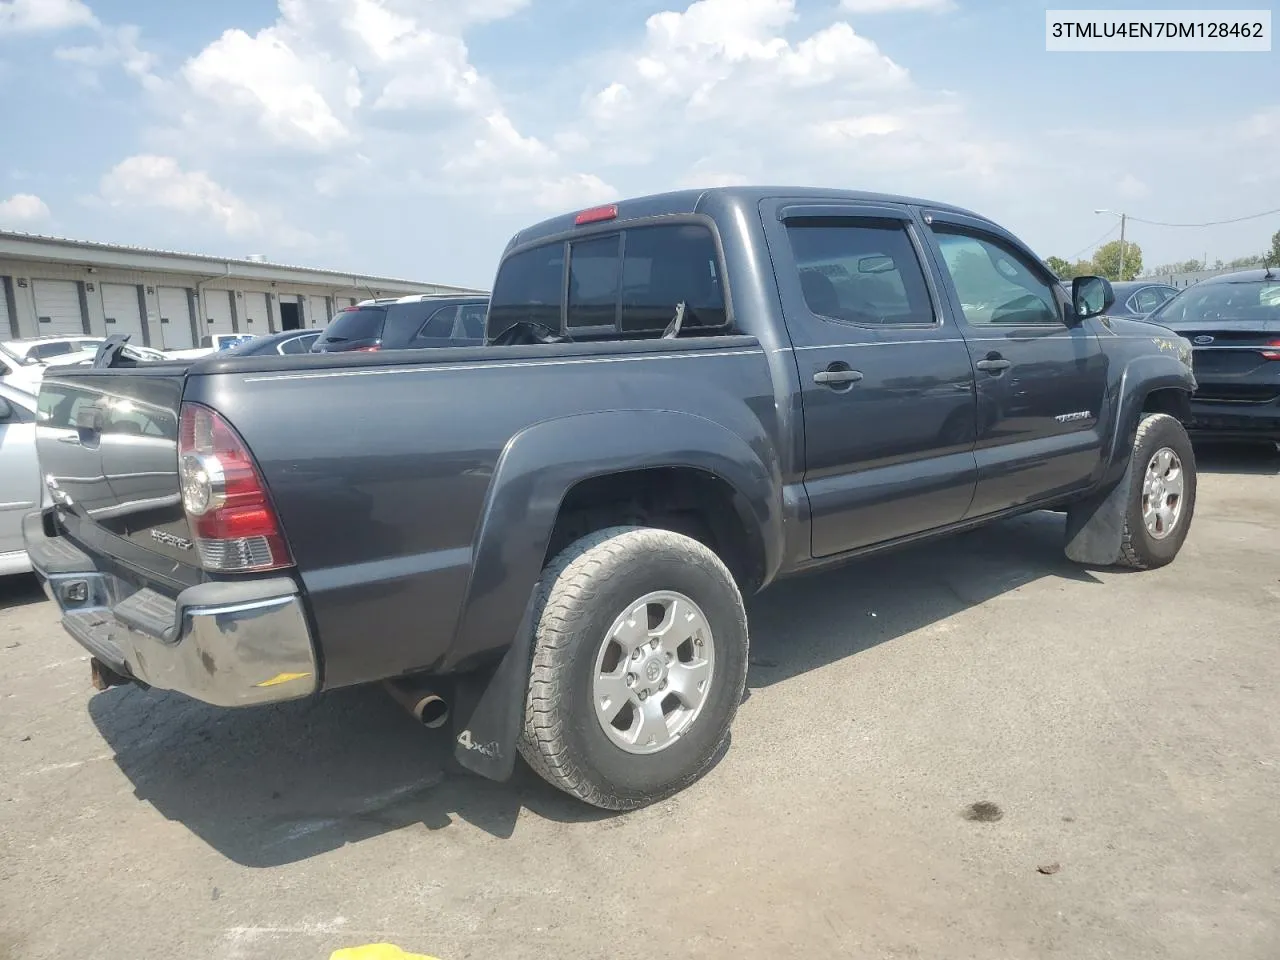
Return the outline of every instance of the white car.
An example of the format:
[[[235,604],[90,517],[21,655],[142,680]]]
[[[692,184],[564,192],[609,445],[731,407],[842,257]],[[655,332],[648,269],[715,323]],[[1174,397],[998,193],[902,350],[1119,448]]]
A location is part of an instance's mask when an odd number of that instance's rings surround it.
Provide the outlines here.
[[[168,356],[175,359],[193,359],[205,356],[221,350],[226,350],[253,339],[254,334],[214,334],[201,337],[201,346],[197,348],[170,352]]]
[[[174,359],[174,355],[148,347],[125,344],[122,350],[123,354],[139,362],[162,362]],[[57,357],[44,362],[45,368],[53,368],[65,366],[84,366],[92,364],[98,352],[98,348]]]
[[[4,344],[0,342],[0,383],[9,385],[33,394],[38,392],[45,365],[33,359],[26,360],[10,351]]]
[[[95,351],[105,342],[105,338],[90,336],[45,336],[4,341],[0,346],[24,363],[40,362],[45,364],[56,358],[86,351]]]
[[[42,481],[36,453],[35,435],[37,402],[36,396],[6,383],[0,383],[0,577],[29,572],[32,568],[26,552],[22,530],[23,517],[30,512],[52,504],[48,492]]]

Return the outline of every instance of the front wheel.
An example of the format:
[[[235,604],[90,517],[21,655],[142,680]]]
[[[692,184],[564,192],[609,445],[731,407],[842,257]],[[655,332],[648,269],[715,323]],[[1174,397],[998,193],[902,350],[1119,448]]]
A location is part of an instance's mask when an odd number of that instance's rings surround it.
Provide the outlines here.
[[[1126,509],[1124,533],[1120,559],[1122,564],[1137,569],[1150,569],[1168,564],[1176,557],[1188,533],[1195,507],[1197,478],[1194,451],[1185,429],[1175,418],[1165,414],[1145,416],[1137,430],[1132,453],[1130,494]]]
[[[671,795],[698,778],[725,743],[745,685],[748,654],[747,622],[741,596],[728,569],[708,547],[688,537],[661,529],[620,527],[600,531],[574,542],[548,565],[541,580],[533,662],[520,751],[531,767],[550,783],[593,806],[617,810],[632,810]]]

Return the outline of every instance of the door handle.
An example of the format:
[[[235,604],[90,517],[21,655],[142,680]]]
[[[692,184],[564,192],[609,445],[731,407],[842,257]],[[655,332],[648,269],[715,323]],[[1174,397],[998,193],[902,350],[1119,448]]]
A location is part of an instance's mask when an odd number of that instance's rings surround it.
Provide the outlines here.
[[[814,382],[819,384],[836,386],[855,383],[863,379],[862,372],[850,369],[828,369],[814,374]]]
[[[999,373],[1013,366],[1010,360],[999,358],[979,360],[974,365],[976,369],[991,373]]]

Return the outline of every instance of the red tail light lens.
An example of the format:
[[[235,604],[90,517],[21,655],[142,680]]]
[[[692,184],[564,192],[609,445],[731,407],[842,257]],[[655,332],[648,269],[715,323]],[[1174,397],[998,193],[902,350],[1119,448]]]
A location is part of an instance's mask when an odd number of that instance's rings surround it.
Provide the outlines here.
[[[218,413],[200,404],[184,403],[181,408],[178,450],[182,498],[201,561],[205,570],[221,572],[252,572],[272,570],[294,565],[259,471],[240,437]]]
[[[1262,357],[1267,360],[1280,360],[1280,340],[1272,340],[1261,352]]]
[[[583,225],[616,219],[618,212],[617,204],[612,204],[581,211],[575,218],[575,225]]]

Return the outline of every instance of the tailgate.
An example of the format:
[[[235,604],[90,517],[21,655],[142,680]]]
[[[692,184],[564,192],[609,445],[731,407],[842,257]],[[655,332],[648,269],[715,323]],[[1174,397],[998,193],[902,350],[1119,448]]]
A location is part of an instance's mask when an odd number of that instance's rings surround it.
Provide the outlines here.
[[[40,389],[37,446],[42,471],[68,533],[83,542],[104,543],[103,532],[131,541],[130,557],[149,556],[174,579],[187,581],[199,563],[182,503],[178,471],[178,417],[187,369],[160,365],[126,370],[79,369],[72,371],[47,370]],[[173,567],[175,563],[193,569],[184,573]]]

